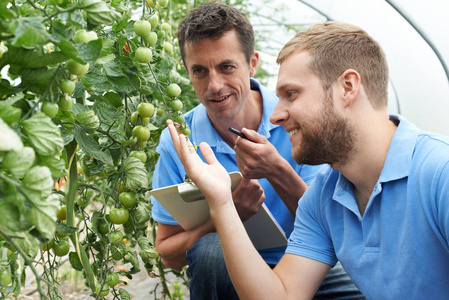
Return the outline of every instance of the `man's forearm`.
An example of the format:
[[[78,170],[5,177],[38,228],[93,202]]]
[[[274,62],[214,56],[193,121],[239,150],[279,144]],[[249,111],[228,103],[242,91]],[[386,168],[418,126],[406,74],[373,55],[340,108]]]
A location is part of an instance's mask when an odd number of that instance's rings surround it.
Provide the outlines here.
[[[228,271],[235,288],[241,299],[285,299],[285,290],[278,276],[270,268],[262,258],[255,248],[250,240],[233,204],[229,203],[228,205],[222,206],[215,210],[211,210],[211,214],[216,225],[218,234],[220,239]]]
[[[185,256],[188,249],[199,239],[210,232],[214,232],[216,230],[211,219],[209,221],[195,229],[190,231],[181,231],[166,238],[158,239],[157,238],[156,247],[161,254],[161,258],[163,263],[167,266],[173,269],[179,269],[186,265],[187,263]],[[158,230],[158,234],[165,235],[166,229]]]
[[[285,204],[292,215],[295,216],[299,198],[303,195],[306,190],[308,186],[285,159],[283,159],[273,168],[273,172],[268,175],[267,179],[270,183],[278,195],[282,200]]]

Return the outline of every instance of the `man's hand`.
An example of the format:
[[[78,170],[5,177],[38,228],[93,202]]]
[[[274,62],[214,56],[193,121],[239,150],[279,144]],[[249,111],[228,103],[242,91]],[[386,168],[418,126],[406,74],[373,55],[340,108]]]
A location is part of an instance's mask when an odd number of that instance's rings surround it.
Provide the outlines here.
[[[244,178],[256,179],[265,178],[269,179],[272,175],[275,168],[274,168],[282,158],[274,146],[264,137],[255,131],[244,128],[242,131],[249,140],[238,137],[235,143],[234,149],[238,167]]]
[[[265,199],[265,195],[263,190],[258,181],[253,179],[242,178],[241,182],[239,184],[236,189],[232,192],[232,196],[238,213],[242,221],[245,221],[258,212],[259,209]]]
[[[236,159],[240,171],[245,178],[253,179],[266,178],[270,183],[289,210],[292,215],[295,216],[297,207],[298,200],[303,194],[307,188],[307,185],[288,162],[287,160],[282,157],[274,146],[264,137],[253,130],[243,128],[242,132],[249,140],[239,137],[236,139],[234,149],[236,153]]]
[[[201,143],[199,147],[206,161],[206,164],[201,160],[192,144],[186,141],[186,138],[183,134],[179,135],[176,128],[171,120],[167,120],[168,128],[176,151],[184,167],[187,174],[200,190],[206,198],[211,209],[224,205],[232,200],[231,189],[231,182],[228,173],[218,161],[209,145],[206,143]]]

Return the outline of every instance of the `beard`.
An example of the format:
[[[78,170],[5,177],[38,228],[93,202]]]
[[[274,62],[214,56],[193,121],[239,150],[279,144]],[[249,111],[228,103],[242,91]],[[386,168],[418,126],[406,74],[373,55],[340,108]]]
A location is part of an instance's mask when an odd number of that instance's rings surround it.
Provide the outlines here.
[[[302,142],[298,149],[293,149],[292,156],[295,161],[299,164],[317,165],[326,163],[332,166],[345,164],[354,152],[354,146],[356,138],[355,132],[348,120],[338,115],[334,108],[332,96],[332,90],[327,92],[326,101],[324,101],[321,111],[305,125],[301,125]]]

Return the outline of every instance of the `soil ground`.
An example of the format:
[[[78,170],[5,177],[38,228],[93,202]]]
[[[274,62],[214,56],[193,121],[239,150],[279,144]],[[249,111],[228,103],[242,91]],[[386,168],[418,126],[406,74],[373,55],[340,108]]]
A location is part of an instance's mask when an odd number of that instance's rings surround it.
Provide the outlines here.
[[[128,282],[125,284],[120,284],[116,287],[117,289],[121,287],[127,290],[131,294],[131,299],[136,300],[163,299],[160,292],[160,284],[156,294],[152,293],[160,281],[160,278],[150,278],[143,267],[141,272],[133,275],[132,281],[125,277],[120,277],[120,280]],[[90,295],[90,291],[84,286],[84,281],[80,272],[74,271],[67,261],[59,271],[59,275],[63,277],[59,289],[63,300],[70,300],[74,299],[79,300],[86,300],[95,299]],[[34,275],[27,269],[27,278],[25,288],[22,289],[18,299],[28,300],[40,300]],[[184,295],[184,300],[190,299],[187,288],[183,285]],[[175,276],[169,273],[167,280],[175,280]],[[113,299],[113,295],[108,295],[105,299]],[[120,267],[125,268],[128,266],[119,266]]]

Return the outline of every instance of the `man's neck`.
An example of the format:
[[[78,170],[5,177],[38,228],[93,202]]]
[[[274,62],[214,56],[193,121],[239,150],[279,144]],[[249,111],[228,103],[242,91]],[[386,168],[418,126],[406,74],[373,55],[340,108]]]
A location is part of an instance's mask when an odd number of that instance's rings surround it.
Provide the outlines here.
[[[397,128],[395,124],[389,120],[384,119],[380,122],[372,122],[377,126],[368,126],[364,127],[365,133],[358,136],[370,137],[366,140],[357,142],[356,151],[350,162],[342,166],[334,168],[341,172],[354,186],[354,190],[357,200],[358,207],[361,214],[363,216],[372,192],[378,181],[384,166],[390,145]],[[371,131],[371,134],[366,133]]]

